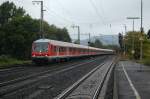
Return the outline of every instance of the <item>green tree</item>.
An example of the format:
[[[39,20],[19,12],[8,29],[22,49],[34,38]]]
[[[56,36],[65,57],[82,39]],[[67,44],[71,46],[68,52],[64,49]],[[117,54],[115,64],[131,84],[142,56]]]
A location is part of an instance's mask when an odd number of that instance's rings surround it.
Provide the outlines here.
[[[71,39],[68,32],[66,28],[61,28],[63,29],[59,28],[58,28],[54,25],[47,25],[49,24],[45,22],[44,29],[45,37],[50,39],[62,41],[67,42],[71,42]]]
[[[23,17],[19,17],[13,18],[13,20],[4,26],[3,31],[5,31],[3,35],[1,36],[0,37],[0,38],[3,42],[0,43],[1,46],[3,46],[2,53],[5,54],[9,54],[15,57],[22,58],[27,57],[25,58],[30,57],[31,50],[31,46],[32,42],[38,38],[36,33],[40,30],[36,27],[40,26],[38,25],[38,21],[34,20],[29,16],[25,16]]]
[[[91,42],[89,42],[89,46],[94,47],[95,47],[95,43]]]
[[[104,47],[103,46],[103,45],[99,39],[96,39],[95,42],[95,47],[100,48]]]
[[[0,24],[1,28],[4,24],[6,24],[10,21],[11,21],[13,17],[15,17],[24,16],[25,14],[25,10],[24,12],[23,8],[19,7],[19,8],[16,7],[13,2],[6,1],[8,2],[4,2],[0,7]]]
[[[150,29],[147,34],[148,39],[150,39]]]
[[[141,37],[141,32],[137,32],[139,31],[135,32],[128,32],[125,36],[125,41],[126,49],[128,53],[130,56],[134,56],[135,59],[139,59],[140,55],[140,39],[139,38]],[[144,40],[146,36],[144,34],[143,33],[142,37],[144,37]],[[134,50],[134,54],[133,55],[132,50]]]
[[[103,48],[103,45],[99,39],[96,39],[95,42],[89,42],[89,46],[99,48]]]
[[[145,38],[143,42],[143,60],[142,60],[144,64],[149,65],[150,65],[150,40],[146,38]]]
[[[13,57],[24,59],[29,59],[31,55],[31,46],[33,41],[39,38],[40,35],[39,30],[40,20],[35,19],[31,18],[28,14],[25,14],[25,10],[22,8],[18,8],[11,2],[4,2],[0,7],[0,25],[1,23],[0,32],[0,55],[4,54],[9,55]],[[45,21],[43,22],[44,26],[44,34],[45,38],[46,38],[63,41],[71,42],[71,41],[70,37],[66,28],[59,28],[54,25],[50,25]]]
[[[118,41],[121,49],[123,50],[123,36],[120,32],[118,35],[118,40],[120,41]]]

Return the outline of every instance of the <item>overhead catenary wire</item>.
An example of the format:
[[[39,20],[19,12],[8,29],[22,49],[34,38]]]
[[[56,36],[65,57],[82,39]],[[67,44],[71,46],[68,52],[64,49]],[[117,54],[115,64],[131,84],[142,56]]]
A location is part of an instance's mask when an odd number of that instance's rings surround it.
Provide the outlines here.
[[[84,22],[77,22],[74,18],[70,19],[68,15],[67,18],[63,16],[65,16],[65,15],[61,13],[62,14],[61,16],[59,12],[58,14],[57,12],[53,10],[49,10],[49,12],[54,14],[58,16],[57,17],[61,18],[59,19],[64,19],[62,20],[68,23],[77,24],[97,24],[95,25],[100,24],[106,25],[106,23],[105,23],[103,18],[99,12],[99,11],[94,1],[90,0],[88,1],[90,1],[93,8],[94,8],[94,12],[95,11],[97,16],[102,19],[101,22],[86,22],[88,21]],[[57,4],[58,2],[59,8],[62,8],[60,9],[64,11],[63,12],[69,15],[71,15],[70,11],[67,10],[62,4],[59,0],[56,0]],[[49,9],[48,6],[47,9]]]
[[[102,20],[102,24],[106,24],[105,23],[103,20],[103,18],[99,12],[99,11],[97,7],[93,1],[94,0],[89,0],[91,5],[92,5],[93,8],[95,12],[99,18],[102,18],[101,22]]]
[[[64,21],[70,24],[74,24],[74,22],[69,19],[64,17],[52,10],[51,10],[47,7],[45,5],[46,9],[48,9],[47,11],[49,14],[53,14],[57,16],[55,17],[59,17],[59,18],[64,20],[62,21]]]
[[[58,0],[54,0],[58,3],[59,7],[63,10],[63,12],[69,15],[71,15],[71,12],[63,6],[63,4]]]

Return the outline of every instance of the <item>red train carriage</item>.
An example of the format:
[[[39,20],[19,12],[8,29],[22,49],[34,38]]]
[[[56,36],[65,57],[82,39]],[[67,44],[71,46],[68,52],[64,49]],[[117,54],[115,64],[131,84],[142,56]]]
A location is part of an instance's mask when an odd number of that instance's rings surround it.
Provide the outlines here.
[[[65,42],[58,41],[54,40],[46,39],[41,39],[34,41],[32,45],[32,61],[36,63],[41,62],[53,61],[54,60],[63,59],[61,58],[65,59],[77,57],[89,56],[93,55],[108,54],[112,54],[114,51],[113,50],[105,49],[96,48],[87,46],[81,45]]]

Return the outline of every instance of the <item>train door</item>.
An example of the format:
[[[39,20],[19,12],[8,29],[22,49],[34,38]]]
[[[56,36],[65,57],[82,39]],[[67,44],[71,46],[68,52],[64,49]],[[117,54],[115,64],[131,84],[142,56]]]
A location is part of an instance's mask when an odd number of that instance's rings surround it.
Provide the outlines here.
[[[48,55],[51,56],[53,55],[53,50],[52,52],[53,48],[53,44],[52,46],[49,42],[48,44]]]
[[[59,48],[61,47],[57,46],[56,47],[56,56],[59,56]]]
[[[52,51],[51,51],[53,56],[56,56],[57,51],[56,50],[56,46],[53,45],[52,47]]]
[[[71,48],[67,47],[66,48],[66,55],[69,56],[70,52],[69,54],[69,49]]]

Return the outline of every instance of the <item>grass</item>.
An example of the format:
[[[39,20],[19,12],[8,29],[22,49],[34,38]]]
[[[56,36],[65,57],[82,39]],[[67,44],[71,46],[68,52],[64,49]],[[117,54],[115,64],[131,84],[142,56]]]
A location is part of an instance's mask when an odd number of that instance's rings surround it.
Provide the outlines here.
[[[142,64],[150,66],[150,59],[148,58],[146,58],[141,61]]]
[[[144,42],[143,49],[143,58],[142,63],[146,65],[150,66],[150,40],[146,40],[148,41]]]
[[[27,64],[25,63],[30,63],[30,61],[19,60],[8,56],[3,55],[1,56],[0,57],[0,69],[11,67],[16,65]]]

